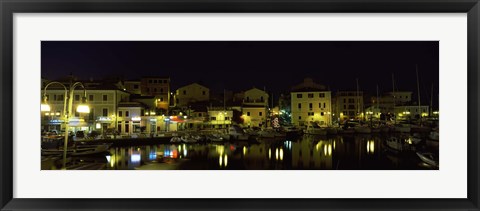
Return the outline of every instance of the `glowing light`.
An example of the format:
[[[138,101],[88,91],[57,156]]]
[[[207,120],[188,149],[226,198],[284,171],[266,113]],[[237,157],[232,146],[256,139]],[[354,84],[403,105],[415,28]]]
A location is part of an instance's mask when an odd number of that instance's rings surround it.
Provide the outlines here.
[[[184,116],[185,119],[187,119],[187,116]]]
[[[87,105],[81,104],[79,105],[78,106],[76,111],[79,113],[90,113],[90,109]]]
[[[136,163],[141,161],[141,157],[140,154],[132,154],[131,157],[131,159],[130,159],[132,163]]]
[[[332,155],[332,146],[330,143],[328,146],[328,155]]]
[[[226,167],[228,163],[228,157],[225,153],[224,158],[224,166]]]
[[[150,112],[150,115],[156,115],[156,113],[154,112]]]
[[[101,124],[100,123],[96,123],[96,129],[100,129],[101,128]]]
[[[269,159],[271,159],[271,148],[269,151]]]
[[[111,158],[111,155],[106,155],[107,162],[110,162]]]
[[[247,149],[244,145],[243,150],[243,155],[245,155],[247,151]]]
[[[328,150],[326,145],[324,145],[324,155],[327,155],[327,152]]]
[[[283,160],[283,150],[281,147],[279,152],[280,154],[280,160]]]
[[[219,156],[219,166],[221,167],[223,163],[223,159],[222,156]]]
[[[278,160],[279,155],[279,151],[278,148],[276,148],[275,153],[276,160]]]
[[[50,111],[50,106],[47,104],[41,104],[41,110],[42,112],[46,112]]]
[[[137,117],[132,117],[132,119],[130,120],[135,121],[139,121],[142,119],[140,117],[136,116]]]
[[[370,143],[370,149],[371,153],[374,153],[374,143],[373,139]]]
[[[45,113],[46,117],[47,116],[51,115],[49,113]]]

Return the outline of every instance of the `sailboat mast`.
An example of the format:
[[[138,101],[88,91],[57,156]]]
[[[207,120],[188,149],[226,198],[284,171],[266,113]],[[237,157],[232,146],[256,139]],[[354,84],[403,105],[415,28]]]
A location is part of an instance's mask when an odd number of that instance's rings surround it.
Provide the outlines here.
[[[380,111],[379,106],[379,94],[378,83],[376,86],[377,95],[376,99],[377,105],[377,110]],[[379,111],[378,113],[380,113]]]
[[[392,92],[393,96],[393,108],[394,120],[395,125],[396,123],[396,116],[397,118],[395,111],[395,86],[394,79],[394,75],[392,72],[392,86],[393,94]]]
[[[358,115],[360,114],[359,109],[359,91],[358,78],[356,78],[356,100],[357,104],[356,102],[357,106],[356,104],[357,110],[357,115]]]
[[[418,70],[418,63],[416,66],[417,85],[417,89],[418,101],[418,111],[420,114],[420,121],[422,120],[422,116],[421,107],[420,102],[421,104],[420,97],[419,81]]]
[[[431,92],[430,105],[429,114],[430,118],[432,116],[433,106],[433,82],[431,88]]]

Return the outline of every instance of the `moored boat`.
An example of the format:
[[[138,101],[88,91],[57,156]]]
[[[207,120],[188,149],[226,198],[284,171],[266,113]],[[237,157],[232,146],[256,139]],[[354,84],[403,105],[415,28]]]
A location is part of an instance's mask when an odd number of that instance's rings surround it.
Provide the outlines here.
[[[433,154],[434,153],[424,152],[417,152],[416,154],[423,162],[428,164],[432,166],[439,167],[439,164],[438,157]]]

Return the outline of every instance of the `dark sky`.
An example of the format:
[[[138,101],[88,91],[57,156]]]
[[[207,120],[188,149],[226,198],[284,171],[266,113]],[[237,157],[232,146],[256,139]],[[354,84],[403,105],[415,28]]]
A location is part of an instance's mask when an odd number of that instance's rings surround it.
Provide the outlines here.
[[[356,90],[355,78],[359,79],[360,89],[375,95],[377,83],[381,92],[392,91],[392,72],[395,76],[395,80],[399,90],[412,91],[416,96],[417,90],[417,82],[415,67],[418,63],[422,99],[429,100],[433,82],[435,95],[438,96],[439,71],[439,46],[437,41],[383,41],[379,42],[363,41],[176,41],[42,41],[42,78],[55,79],[71,74],[86,79],[90,78],[99,79],[110,76],[122,76],[126,79],[138,79],[144,76],[170,76],[173,90],[174,89],[192,82],[201,81],[215,91],[222,91],[224,87],[229,90],[240,91],[254,86],[278,94],[301,82],[306,77],[311,77],[317,82],[327,85],[332,91],[341,90]]]

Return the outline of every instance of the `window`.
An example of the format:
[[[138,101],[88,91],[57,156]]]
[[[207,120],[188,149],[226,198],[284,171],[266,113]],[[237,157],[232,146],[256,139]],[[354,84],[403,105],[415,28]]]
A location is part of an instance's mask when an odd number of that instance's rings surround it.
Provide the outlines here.
[[[150,80],[149,79],[149,83],[152,83],[154,81]]]
[[[216,120],[216,117],[211,117],[211,120]]]
[[[298,103],[298,108],[301,109],[301,103]]]
[[[142,108],[141,111],[141,116],[145,116],[145,112]]]
[[[103,116],[108,116],[108,109],[107,108],[103,108],[102,112]]]
[[[63,93],[62,95],[58,95],[57,101],[58,100],[59,101],[63,101],[64,99]]]
[[[250,112],[247,112],[247,116],[250,116]]]
[[[150,89],[148,88],[145,89],[147,90],[145,91],[150,92]]]
[[[153,83],[157,83],[157,80],[153,80]]]
[[[324,116],[324,112],[321,112],[321,116]]]
[[[348,105],[348,109],[355,109],[355,106],[353,105]]]
[[[125,121],[125,133],[129,133],[129,121]]]
[[[122,117],[122,111],[119,111],[118,114],[119,117]]]
[[[262,96],[261,96],[260,101],[263,102],[264,101],[264,97]]]
[[[74,101],[79,101],[80,100],[80,96],[79,95],[75,95],[74,99],[76,100]],[[59,95],[59,97],[60,97],[60,96]]]
[[[118,120],[117,127],[117,131],[121,132],[122,130],[122,124],[121,123],[123,122],[119,121]]]
[[[57,101],[57,95],[53,95],[54,97],[54,101]]]
[[[135,89],[138,89],[140,87],[138,86],[140,85],[137,84],[133,85],[134,90]]]
[[[355,99],[351,98],[349,98],[348,101],[350,103],[355,103]]]
[[[313,106],[313,104],[311,103],[309,103],[309,109],[312,110]]]
[[[160,101],[163,102],[163,97],[162,98],[161,96]]]
[[[157,92],[157,88],[154,88],[154,92]]]
[[[298,116],[298,119],[301,120],[301,116]]]
[[[89,95],[89,101],[94,101],[94,95]]]
[[[308,112],[308,116],[314,116],[314,112]]]
[[[259,112],[259,116],[262,116],[262,112]]]
[[[125,111],[125,116],[128,117],[129,117],[129,111]]]
[[[107,95],[103,95],[103,101],[107,101],[108,100],[108,96]]]
[[[302,94],[297,94],[297,98],[302,98]]]
[[[202,117],[202,113],[200,113],[199,112],[198,117]]]
[[[206,92],[204,91],[202,91],[202,95],[206,95]]]
[[[323,108],[326,108],[326,103],[323,103]]]
[[[343,109],[347,109],[347,106],[346,105],[342,106],[345,108]]]
[[[346,103],[346,99],[343,99],[343,102]]]
[[[308,98],[313,98],[314,94],[313,93],[309,93],[308,96]]]
[[[183,90],[183,95],[186,95],[186,90]]]
[[[163,93],[163,88],[161,88],[160,91],[160,93]]]
[[[319,97],[322,98],[326,97],[325,96],[325,93],[319,93]]]
[[[225,117],[225,120],[230,120],[230,117]]]

